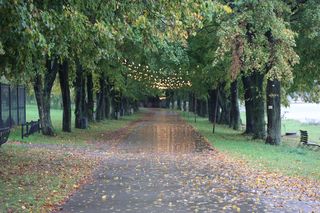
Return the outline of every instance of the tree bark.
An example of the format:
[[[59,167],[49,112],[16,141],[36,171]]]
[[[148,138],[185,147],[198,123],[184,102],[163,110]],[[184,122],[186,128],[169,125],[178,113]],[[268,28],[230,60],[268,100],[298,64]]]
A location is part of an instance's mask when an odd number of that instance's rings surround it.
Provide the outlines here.
[[[166,98],[165,106],[168,110],[170,107],[170,94],[169,90],[166,90],[165,92]]]
[[[133,103],[133,108],[134,112],[138,112],[139,110],[139,104],[137,100],[136,99]]]
[[[207,113],[207,101],[205,100],[201,100],[201,112],[200,110],[201,117],[206,117]]]
[[[186,112],[187,110],[187,101],[185,100],[183,100],[183,111]]]
[[[105,100],[106,94],[105,96],[106,88],[106,84],[105,80],[103,76],[101,76],[99,80],[99,83],[100,89],[96,96],[97,98],[96,115],[96,119],[97,121],[101,121],[105,119],[106,117],[106,113],[105,115],[106,109],[105,111],[106,107]]]
[[[86,109],[85,90],[85,80],[82,66],[78,60],[76,62],[76,70],[75,89],[75,128],[78,128],[83,129],[87,128],[87,124],[85,123],[84,123],[87,119]]]
[[[213,93],[212,93],[213,91],[212,90],[208,90],[208,103],[207,101],[208,105],[208,118],[209,122],[211,122],[212,124],[213,120],[213,100],[214,102],[213,97]]]
[[[219,100],[219,89],[217,88],[218,89],[214,89],[213,92],[214,101],[213,102],[213,119],[212,117],[213,125],[212,131],[213,135],[215,133],[215,129],[217,121],[218,105],[219,105],[218,100],[219,102],[218,98]]]
[[[90,121],[94,121],[93,112],[94,114],[94,103],[93,86],[93,80],[92,73],[89,73],[87,76],[87,95],[88,99],[87,104],[87,110],[88,120]]]
[[[175,102],[174,95],[174,91],[171,90],[170,93],[171,107],[171,109],[174,109],[175,107]]]
[[[246,117],[246,127],[245,134],[253,134],[253,127],[254,123],[253,118],[253,97],[251,85],[252,87],[252,85],[250,76],[243,76],[242,79],[243,84],[244,88],[245,109]]]
[[[195,93],[193,94],[194,104],[194,120],[196,124],[197,121],[197,99]]]
[[[105,97],[105,116],[106,118],[110,118],[111,108],[110,110],[111,106],[110,93],[110,85],[107,79],[106,81]]]
[[[112,112],[114,120],[115,119],[119,119],[120,109],[120,96],[119,92],[114,91],[112,95],[112,106],[113,112]]]
[[[263,83],[264,75],[260,73],[256,72],[252,75],[253,84],[252,89],[253,99],[252,97],[253,103],[252,109],[254,125],[253,126],[253,138],[256,139],[265,139],[266,135],[265,122],[265,104],[263,94]]]
[[[69,74],[68,61],[66,60],[64,60],[62,64],[59,65],[59,77],[61,93],[62,97],[63,115],[62,127],[62,131],[67,132],[71,132],[71,100],[70,93]]]
[[[177,108],[178,110],[182,110],[181,103],[181,98],[179,97],[177,97]]]
[[[239,130],[240,128],[240,114],[238,98],[238,80],[236,80],[231,83],[230,94],[231,92],[231,103],[230,120],[230,127],[231,127],[235,130]]]
[[[54,129],[52,125],[50,112],[51,94],[52,89],[55,78],[58,71],[58,64],[57,59],[47,59],[46,62],[46,71],[44,79],[41,78],[43,78],[40,74],[36,74],[34,82],[34,88],[37,104],[39,116],[42,130],[41,130],[43,135],[52,136],[56,135],[55,134]]]
[[[129,110],[130,111],[129,107],[130,109],[129,98],[125,96],[123,96],[123,103],[124,111],[124,115],[129,115],[130,114]]]
[[[277,80],[268,80],[267,85],[266,95],[267,101],[267,117],[268,121],[267,126],[267,134],[266,143],[273,145],[280,145],[281,143],[281,85],[279,81]]]
[[[194,112],[194,97],[192,93],[190,91],[189,96],[189,112]]]
[[[221,89],[219,93],[219,105],[221,108],[221,114],[218,122],[221,124],[229,125],[230,121],[230,101],[226,94],[224,90]]]
[[[121,92],[120,101],[120,116],[125,116],[126,114],[126,113],[127,109],[126,111],[127,100],[125,96],[124,97],[122,93]]]
[[[201,116],[201,100],[200,99],[196,99],[196,108],[195,106],[196,110],[196,114],[199,116]]]

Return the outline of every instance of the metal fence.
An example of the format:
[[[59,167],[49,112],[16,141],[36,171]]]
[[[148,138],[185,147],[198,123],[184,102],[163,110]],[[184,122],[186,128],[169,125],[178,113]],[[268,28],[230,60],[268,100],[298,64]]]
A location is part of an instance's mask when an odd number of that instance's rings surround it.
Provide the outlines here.
[[[26,90],[24,86],[13,86],[6,84],[0,84],[0,118],[0,128],[9,127],[25,123],[26,121]]]

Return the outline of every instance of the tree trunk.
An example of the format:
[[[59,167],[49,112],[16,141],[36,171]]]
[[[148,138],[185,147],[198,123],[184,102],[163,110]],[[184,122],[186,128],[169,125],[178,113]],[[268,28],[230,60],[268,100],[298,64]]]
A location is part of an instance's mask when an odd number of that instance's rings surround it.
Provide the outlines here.
[[[205,100],[201,100],[201,104],[200,102],[201,106],[201,110],[200,111],[201,117],[206,117],[207,113],[207,101]]]
[[[174,95],[174,91],[170,91],[170,95],[171,99],[170,97],[171,103],[171,109],[175,109],[175,102]]]
[[[267,99],[267,117],[268,121],[267,126],[267,134],[266,143],[273,145],[280,145],[281,143],[281,85],[279,81],[277,80],[268,80],[267,85],[266,97]]]
[[[45,135],[49,136],[53,136],[55,135],[53,126],[52,125],[50,113],[51,93],[54,81],[56,77],[56,75],[58,71],[58,64],[57,59],[52,60],[48,59],[46,61],[46,71],[44,79],[41,78],[43,77],[39,74],[38,73],[35,77],[34,86],[35,95],[37,103],[39,116],[42,129],[42,134]]]
[[[121,105],[120,100],[120,92],[116,91],[113,89],[110,96],[111,100],[112,110],[112,118],[117,119],[119,118],[120,112],[120,107],[121,109],[120,103]]]
[[[264,75],[260,73],[256,72],[252,74],[252,83],[253,81],[252,89],[253,99],[252,97],[253,103],[252,109],[253,115],[253,138],[256,139],[265,139],[266,134],[265,125],[265,106],[263,94],[263,83]]]
[[[167,90],[165,91],[166,99],[165,106],[168,110],[170,107],[170,102],[171,98],[170,100],[170,94],[169,90]]]
[[[214,109],[213,104],[213,100],[214,102],[213,97],[213,90],[209,90],[208,93],[208,118],[209,122],[211,122],[212,124],[213,120],[213,107]]]
[[[253,96],[251,87],[252,85],[250,76],[243,76],[242,78],[244,89],[245,108],[246,118],[246,128],[245,133],[248,134],[252,134],[253,132],[253,127],[254,123],[253,118]]]
[[[181,98],[179,97],[177,97],[177,108],[178,110],[182,110],[181,103]]]
[[[208,105],[208,111],[210,112],[209,117],[209,121],[213,123],[213,122],[217,122],[218,118],[217,120],[218,114],[218,100],[215,99],[218,98],[217,91],[217,89],[212,89],[214,90],[209,90],[209,99],[210,105]]]
[[[106,108],[105,100],[106,94],[105,96],[106,88],[106,84],[105,80],[102,75],[99,80],[99,84],[100,88],[99,92],[98,92],[96,97],[97,97],[96,115],[96,120],[99,121],[101,121],[105,119],[106,117],[105,112],[106,112],[105,108]]]
[[[219,121],[220,125],[221,124],[229,125],[230,121],[230,101],[226,94],[224,90],[221,89],[219,94],[219,105],[221,108],[221,113]]]
[[[133,108],[134,112],[138,112],[139,110],[139,104],[137,100],[136,99],[133,103]]]
[[[212,120],[213,126],[212,131],[213,135],[215,133],[215,129],[217,120],[218,107],[219,103],[218,104],[219,94],[219,90],[218,88],[213,90],[213,94],[212,94],[214,98],[213,101],[213,114],[212,112],[213,116]]]
[[[199,116],[201,116],[201,112],[200,114],[201,110],[201,100],[200,99],[196,99],[196,108],[195,106],[196,110],[196,114]]]
[[[59,75],[60,87],[62,96],[63,116],[62,127],[62,131],[67,132],[71,132],[71,101],[70,92],[69,75],[68,62],[66,59],[63,63],[59,65]]]
[[[125,109],[124,111],[125,103],[125,99],[122,95],[121,93],[120,96],[119,100],[120,102],[119,101],[120,109],[120,115],[121,117],[124,116]]]
[[[185,100],[183,100],[183,111],[186,112],[187,110],[187,101]]]
[[[87,111],[88,119],[89,121],[93,121],[94,119],[93,115],[94,111],[94,103],[93,86],[93,82],[92,73],[89,73],[87,76],[87,98],[88,96]]]
[[[193,94],[194,104],[194,121],[197,122],[197,99],[195,94]]]
[[[87,121],[86,110],[85,91],[85,80],[82,66],[79,61],[76,61],[76,70],[75,89],[75,128],[85,129],[87,126],[86,119]]]
[[[194,112],[194,97],[192,93],[190,91],[189,96],[189,112]]]
[[[105,116],[106,118],[110,118],[111,108],[110,110],[111,106],[110,93],[110,86],[108,80],[106,82],[107,86],[106,84],[105,95]]]
[[[231,103],[230,120],[230,127],[231,127],[235,130],[239,130],[240,128],[240,114],[238,98],[238,80],[234,80],[236,81],[232,82],[230,90],[231,96]]]

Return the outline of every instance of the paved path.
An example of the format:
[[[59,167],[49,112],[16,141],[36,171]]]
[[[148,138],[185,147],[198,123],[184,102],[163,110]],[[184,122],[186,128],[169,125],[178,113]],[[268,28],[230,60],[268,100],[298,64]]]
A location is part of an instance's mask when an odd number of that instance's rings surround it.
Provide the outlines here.
[[[151,110],[148,116],[136,125],[134,129],[118,146],[115,151],[107,151],[103,163],[94,176],[94,181],[90,184],[86,185],[72,196],[68,202],[63,206],[61,212],[137,212],[141,213],[158,212],[222,212],[291,212],[290,208],[277,210],[269,204],[271,198],[261,196],[261,193],[246,187],[236,170],[230,172],[230,168],[226,169],[223,162],[208,160],[215,157],[215,151],[204,151],[208,146],[190,126],[181,120],[176,113],[162,110]]]

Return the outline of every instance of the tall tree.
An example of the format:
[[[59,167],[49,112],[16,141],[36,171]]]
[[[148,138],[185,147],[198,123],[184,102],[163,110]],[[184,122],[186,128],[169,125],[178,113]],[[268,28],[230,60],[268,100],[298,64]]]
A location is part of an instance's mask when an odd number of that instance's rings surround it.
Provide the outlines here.
[[[54,128],[53,129],[50,113],[51,97],[51,93],[54,81],[55,81],[57,72],[58,72],[59,67],[58,66],[58,61],[55,57],[55,59],[49,59],[49,57],[46,61],[46,70],[44,74],[37,74],[35,75],[34,86],[35,95],[38,107],[38,111],[40,119],[41,124],[42,132],[45,135],[51,136],[55,135]]]
[[[66,132],[71,132],[71,103],[69,77],[69,68],[68,61],[66,60],[64,60],[62,64],[59,64],[59,79],[61,92],[62,98],[63,111],[62,130]]]
[[[230,109],[231,107],[230,114],[230,127],[231,127],[235,130],[239,130],[240,128],[240,113],[239,104],[238,87],[238,81],[236,78],[231,84],[230,90],[231,104]]]

